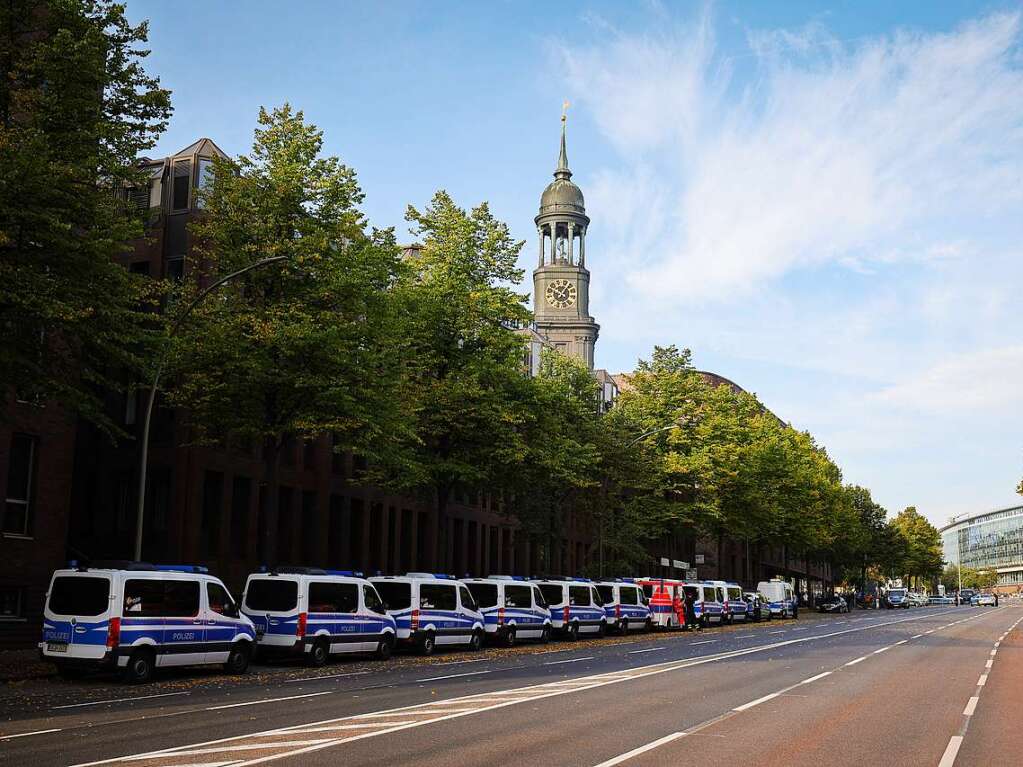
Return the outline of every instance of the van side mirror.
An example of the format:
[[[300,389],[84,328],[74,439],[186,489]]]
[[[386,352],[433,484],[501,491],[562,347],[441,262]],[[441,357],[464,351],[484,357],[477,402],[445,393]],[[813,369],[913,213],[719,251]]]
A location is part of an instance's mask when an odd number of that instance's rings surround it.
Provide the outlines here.
[[[229,617],[236,618],[240,618],[240,609],[238,603],[230,602],[225,606],[224,610],[224,614]]]

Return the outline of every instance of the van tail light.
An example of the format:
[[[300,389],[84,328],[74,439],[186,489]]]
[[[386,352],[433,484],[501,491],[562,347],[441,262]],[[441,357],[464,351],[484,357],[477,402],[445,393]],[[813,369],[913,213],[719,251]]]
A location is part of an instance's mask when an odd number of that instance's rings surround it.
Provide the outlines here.
[[[111,650],[119,646],[121,626],[121,617],[113,617],[109,623],[106,644],[107,649]]]
[[[410,628],[413,632],[419,629],[420,613],[418,609],[413,609],[411,613],[411,621]]]
[[[566,605],[563,609],[563,622],[567,624],[570,620],[570,608]]]
[[[505,608],[501,606],[498,610],[498,625],[500,626],[504,624],[505,618]]]
[[[307,628],[307,613],[303,612],[299,614],[296,629],[296,638],[301,639],[305,636]]]
[[[620,619],[621,615],[621,605],[616,603],[615,608],[615,615],[616,619]]]

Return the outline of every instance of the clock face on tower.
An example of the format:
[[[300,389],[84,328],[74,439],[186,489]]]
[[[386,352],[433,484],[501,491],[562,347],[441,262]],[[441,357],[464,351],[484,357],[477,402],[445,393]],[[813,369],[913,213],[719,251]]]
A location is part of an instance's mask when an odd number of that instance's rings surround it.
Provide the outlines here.
[[[545,298],[550,305],[556,308],[568,308],[575,304],[577,296],[577,291],[576,286],[566,279],[557,279],[548,284],[545,293]]]

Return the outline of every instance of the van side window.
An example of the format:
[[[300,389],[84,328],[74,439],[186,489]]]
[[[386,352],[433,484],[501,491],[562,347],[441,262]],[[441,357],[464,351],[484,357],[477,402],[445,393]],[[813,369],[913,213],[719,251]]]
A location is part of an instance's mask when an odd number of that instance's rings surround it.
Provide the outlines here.
[[[233,601],[227,591],[222,585],[212,582],[207,582],[207,596],[210,610],[215,613],[222,615],[227,615],[229,611],[228,607],[232,605]]]
[[[545,608],[548,606],[543,594],[538,587],[533,587],[533,594],[536,606],[541,608]]]
[[[600,606],[604,604],[604,600],[598,591],[595,587],[590,587],[590,593],[592,601],[592,604]]]
[[[683,590],[687,598],[693,601],[700,601],[700,593],[698,587],[692,586],[684,586]]]
[[[569,604],[573,606],[590,606],[590,599],[589,588],[582,586],[569,586]]]
[[[459,586],[459,593],[462,605],[462,607],[472,610],[478,610],[477,604],[468,589],[464,586]]]
[[[430,584],[425,583],[420,585],[420,608],[425,609],[448,610],[452,611],[457,609],[457,603],[455,587],[450,585]]]
[[[644,585],[642,588],[644,594],[648,600],[653,597],[654,587],[651,585]]]
[[[355,613],[358,609],[358,585],[351,583],[311,582],[309,586],[309,612],[336,613]]]
[[[619,602],[624,605],[634,605],[638,604],[636,589],[632,587],[621,587],[619,590]]]
[[[125,582],[124,592],[123,613],[125,617],[137,617],[160,616],[164,615],[163,601],[164,597],[164,581],[154,579],[130,579]]]
[[[164,582],[165,586],[162,617],[196,617],[199,613],[200,590],[198,581],[185,581],[169,580]]]
[[[526,608],[531,607],[531,603],[530,590],[528,586],[513,586],[509,585],[505,587],[505,607]]]
[[[364,598],[366,608],[371,611],[380,614],[385,614],[385,609],[383,603],[374,587],[367,585],[363,585]]]

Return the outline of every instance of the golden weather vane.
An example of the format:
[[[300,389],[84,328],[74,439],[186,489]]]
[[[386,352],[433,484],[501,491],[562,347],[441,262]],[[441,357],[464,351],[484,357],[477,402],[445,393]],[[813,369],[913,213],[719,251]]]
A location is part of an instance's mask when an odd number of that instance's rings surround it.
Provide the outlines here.
[[[563,101],[562,110],[562,114],[561,118],[563,122],[566,120],[567,113],[567,109],[568,109],[570,105],[570,101],[566,100]]]

